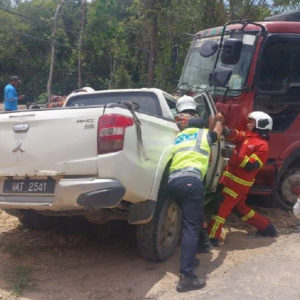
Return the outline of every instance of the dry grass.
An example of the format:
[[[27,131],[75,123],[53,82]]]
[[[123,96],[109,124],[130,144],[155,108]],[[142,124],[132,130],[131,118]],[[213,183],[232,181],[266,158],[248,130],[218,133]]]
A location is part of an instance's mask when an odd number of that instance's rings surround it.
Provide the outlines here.
[[[25,290],[32,290],[34,286],[34,281],[31,276],[32,274],[32,268],[31,268],[27,266],[13,266],[15,267],[10,267],[6,269],[3,275],[4,280],[6,281],[9,286],[9,287],[13,293],[17,296],[21,296]]]

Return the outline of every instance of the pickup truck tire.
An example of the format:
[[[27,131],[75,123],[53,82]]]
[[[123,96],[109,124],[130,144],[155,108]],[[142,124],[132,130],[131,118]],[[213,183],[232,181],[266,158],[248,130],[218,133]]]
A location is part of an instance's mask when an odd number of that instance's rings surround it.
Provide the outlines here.
[[[172,198],[165,192],[160,192],[153,218],[148,224],[138,225],[137,230],[137,242],[140,253],[146,259],[157,262],[161,262],[166,260],[171,257],[175,250],[180,236],[182,219],[182,214],[180,209]]]
[[[26,227],[31,229],[40,230],[44,230],[44,231],[52,229],[58,224],[58,217],[54,217],[46,216],[40,214],[32,210],[21,210],[18,215],[18,218],[21,224]]]

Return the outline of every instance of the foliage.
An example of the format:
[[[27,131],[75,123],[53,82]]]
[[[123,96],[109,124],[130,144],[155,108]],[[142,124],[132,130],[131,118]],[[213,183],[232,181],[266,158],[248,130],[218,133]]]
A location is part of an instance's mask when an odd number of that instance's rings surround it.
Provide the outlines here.
[[[34,281],[31,276],[33,270],[30,267],[26,266],[13,266],[9,268],[4,272],[3,276],[5,280],[9,285],[13,293],[17,296],[21,296],[24,291],[27,290],[33,290],[34,286]]]
[[[83,86],[89,85],[95,89],[126,87],[146,87],[147,83],[149,60],[154,60],[154,85],[171,93],[176,86],[191,39],[186,33],[193,34],[202,29],[219,26],[230,20],[242,18],[249,18],[257,21],[262,20],[267,16],[289,9],[295,9],[299,3],[295,0],[230,0],[226,1],[218,0],[87,0],[85,24],[83,32],[81,58]],[[54,12],[61,0],[36,0],[26,1],[0,0],[0,89],[3,89],[12,75],[18,75],[23,79],[19,92],[26,95],[31,101],[38,100],[41,94],[45,93],[49,74],[51,41]],[[53,94],[66,95],[77,88],[78,78],[78,44],[81,21],[81,0],[68,0],[64,4],[59,14],[52,90]],[[173,44],[179,45],[180,49],[178,62],[173,66],[170,57]]]
[[[133,82],[132,84],[131,78],[129,74],[123,66],[122,66],[115,72],[113,80],[113,88],[117,89],[121,89],[132,88]]]

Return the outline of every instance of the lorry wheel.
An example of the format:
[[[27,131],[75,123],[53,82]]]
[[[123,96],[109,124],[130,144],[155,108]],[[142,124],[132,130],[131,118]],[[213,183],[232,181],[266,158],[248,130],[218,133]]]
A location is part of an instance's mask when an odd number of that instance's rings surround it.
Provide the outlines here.
[[[153,217],[150,223],[141,225],[138,225],[137,232],[137,241],[139,250],[143,257],[151,261],[160,262],[164,261],[171,257],[175,250],[179,239],[181,228],[182,218],[182,214],[180,209],[172,198],[165,193],[165,195],[160,194]]]
[[[21,224],[26,227],[31,229],[40,230],[49,230],[55,228],[58,222],[58,217],[53,217],[42,215],[32,210],[20,210],[19,214],[17,216]]]
[[[276,192],[276,201],[277,207],[278,207],[286,211],[291,211],[296,202],[300,194],[300,169],[296,168],[290,168],[283,174],[280,180],[277,191]]]

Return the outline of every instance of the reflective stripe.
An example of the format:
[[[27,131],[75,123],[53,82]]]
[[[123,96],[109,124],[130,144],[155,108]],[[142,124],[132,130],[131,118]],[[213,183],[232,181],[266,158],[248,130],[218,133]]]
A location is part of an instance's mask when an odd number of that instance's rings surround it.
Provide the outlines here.
[[[253,154],[249,157],[252,158],[253,158],[258,161],[258,162],[260,166],[261,169],[263,166],[263,164],[259,157],[255,154]]]
[[[237,177],[230,173],[226,171],[222,174],[225,176],[240,184],[245,186],[249,186],[249,187],[253,185],[254,181],[254,179],[252,182],[246,181],[242,179]]]
[[[235,128],[234,130],[235,136],[231,138],[227,138],[229,137],[225,138],[229,141],[233,141],[238,137],[238,133],[239,133]]]
[[[215,235],[218,228],[219,228],[220,223],[221,222],[215,221],[215,223],[212,228],[210,235],[209,233],[209,238],[211,239],[215,238]]]
[[[204,129],[200,129],[198,132],[198,136],[197,138],[195,147],[197,152],[202,154],[209,157],[210,153],[202,149],[201,150],[201,145],[204,132],[205,132]],[[208,137],[208,134],[207,135]]]
[[[197,138],[195,146],[196,149],[200,149],[200,146],[202,139],[204,131],[203,129],[200,129],[197,134],[198,135]]]
[[[223,218],[219,216],[215,215],[214,214],[211,218],[215,220],[220,222],[220,223],[224,224],[226,220]]]
[[[239,195],[232,190],[226,187],[223,189],[223,193],[224,192],[230,195],[234,198],[237,198],[238,196]]]
[[[241,218],[242,221],[246,221],[251,218],[255,215],[255,211],[251,210],[247,215]]]
[[[243,161],[239,166],[243,168],[244,166],[245,168],[245,166],[248,162],[249,161],[249,157],[247,156],[246,155]]]
[[[175,151],[174,155],[180,152],[189,151],[194,151],[198,153],[200,153],[206,156],[209,156],[209,153],[206,151],[198,147],[199,148],[191,147],[184,147],[186,148],[181,148],[176,151]]]
[[[202,179],[202,173],[200,169],[193,167],[187,167],[179,169],[178,169],[170,172],[169,174],[169,178],[176,177],[180,177],[183,173],[190,172],[195,173],[200,176],[200,179]]]
[[[215,220],[215,223],[213,227],[209,236],[209,238],[215,238],[215,236],[216,232],[220,225],[220,224],[224,224],[225,223],[225,219],[222,218],[218,216],[214,215],[211,218]]]

